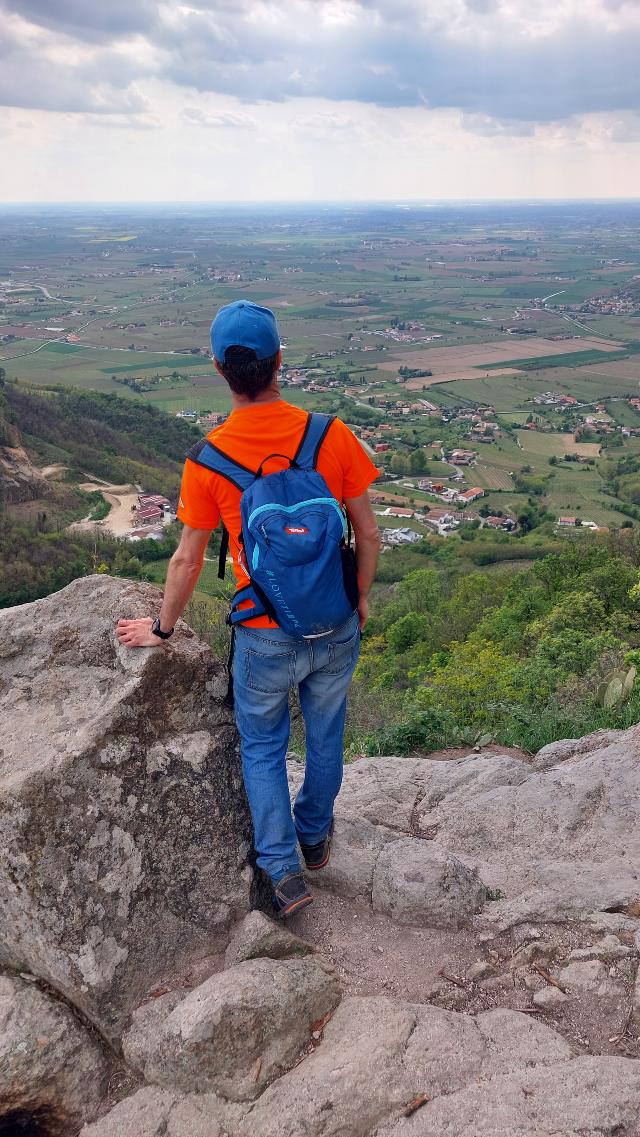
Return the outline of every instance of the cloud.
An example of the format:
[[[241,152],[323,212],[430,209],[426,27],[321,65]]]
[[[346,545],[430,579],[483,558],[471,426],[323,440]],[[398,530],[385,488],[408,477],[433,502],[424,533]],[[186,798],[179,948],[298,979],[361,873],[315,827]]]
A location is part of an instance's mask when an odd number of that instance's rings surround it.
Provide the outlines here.
[[[0,100],[6,105],[117,114],[144,113],[139,84],[152,78],[193,93],[232,96],[246,103],[279,102],[302,97],[357,102],[385,107],[461,108],[474,133],[492,132],[492,123],[552,122],[576,114],[632,110],[640,101],[640,4],[621,0],[491,0],[383,0],[191,0],[190,5],[173,0],[116,0],[90,5],[84,0],[0,0],[4,35],[0,59]],[[214,111],[207,121],[187,116],[187,121],[209,126],[248,125],[217,119]]]
[[[221,127],[248,128],[257,126],[256,120],[248,114],[240,112],[216,111],[207,111],[200,107],[194,106],[184,106],[181,112],[182,118],[190,125],[197,125],[209,128]]]
[[[479,113],[461,115],[461,125],[463,130],[476,135],[486,137],[530,137],[536,134],[536,128],[534,122],[515,119],[504,119],[494,118],[488,115]]]

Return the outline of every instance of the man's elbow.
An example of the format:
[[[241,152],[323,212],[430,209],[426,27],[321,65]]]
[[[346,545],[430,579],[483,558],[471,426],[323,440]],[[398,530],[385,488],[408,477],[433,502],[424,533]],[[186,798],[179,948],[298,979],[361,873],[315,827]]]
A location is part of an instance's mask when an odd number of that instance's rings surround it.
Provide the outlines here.
[[[180,553],[178,549],[171,559],[171,567],[173,571],[190,577],[199,574],[201,570],[204,558],[197,559]]]
[[[377,524],[363,527],[356,532],[355,536],[356,546],[364,544],[378,547],[380,542],[379,530]]]

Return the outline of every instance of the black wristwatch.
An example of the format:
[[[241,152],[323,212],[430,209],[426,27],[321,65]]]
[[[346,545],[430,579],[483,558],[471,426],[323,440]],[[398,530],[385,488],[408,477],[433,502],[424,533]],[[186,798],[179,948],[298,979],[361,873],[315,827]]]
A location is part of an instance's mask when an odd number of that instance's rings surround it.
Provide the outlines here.
[[[160,627],[160,621],[157,617],[152,625],[151,632],[163,640],[168,640],[172,636],[175,629],[173,628],[168,632],[162,631]]]

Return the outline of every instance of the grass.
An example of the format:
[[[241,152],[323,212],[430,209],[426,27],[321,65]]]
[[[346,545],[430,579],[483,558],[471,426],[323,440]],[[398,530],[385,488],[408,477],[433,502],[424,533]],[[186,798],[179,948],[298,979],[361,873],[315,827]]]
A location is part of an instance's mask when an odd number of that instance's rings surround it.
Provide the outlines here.
[[[109,368],[97,368],[102,373],[108,375],[132,372],[154,368],[159,371],[163,369],[180,370],[180,366],[188,363],[188,367],[201,366],[207,366],[213,370],[212,360],[196,356],[189,357],[188,355],[179,353],[168,360],[166,354],[161,362],[146,362],[135,364],[116,366]]]
[[[482,370],[495,370],[506,367],[513,367],[523,371],[540,370],[568,366],[567,355],[563,354],[515,359],[479,365],[475,365],[475,369]],[[620,353],[607,352],[596,349],[588,350],[570,353],[571,367],[577,367],[599,362],[610,362],[627,357],[628,352]]]

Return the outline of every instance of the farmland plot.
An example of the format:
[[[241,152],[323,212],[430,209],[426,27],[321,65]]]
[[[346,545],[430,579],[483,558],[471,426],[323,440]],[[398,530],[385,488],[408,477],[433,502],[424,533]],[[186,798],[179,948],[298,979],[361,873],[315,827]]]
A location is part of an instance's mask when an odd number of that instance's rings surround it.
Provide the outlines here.
[[[478,463],[474,468],[473,475],[470,475],[472,481],[476,480],[478,485],[485,489],[513,491],[515,487],[513,481],[508,472],[498,469],[495,467],[483,465]]]

